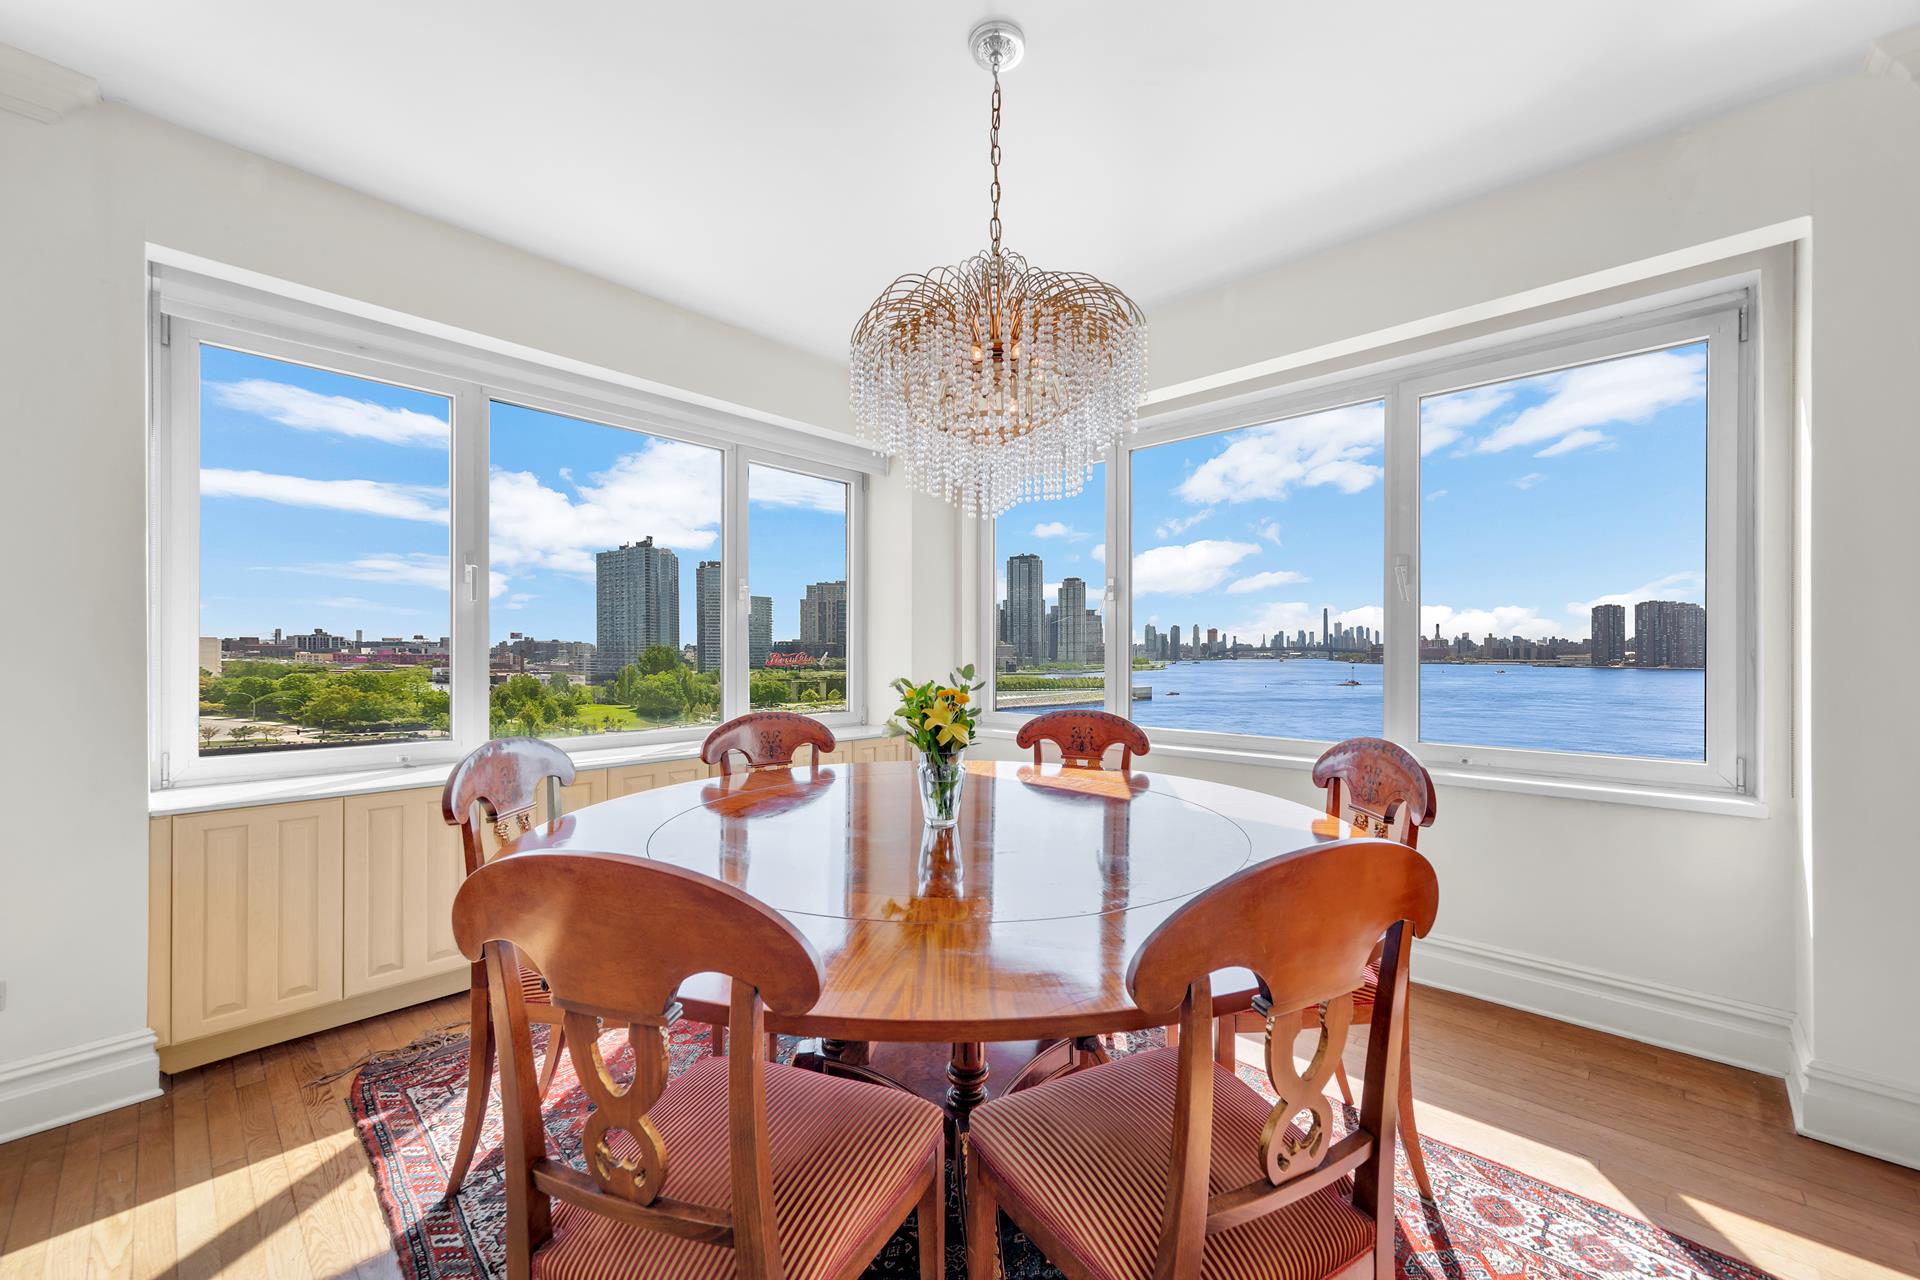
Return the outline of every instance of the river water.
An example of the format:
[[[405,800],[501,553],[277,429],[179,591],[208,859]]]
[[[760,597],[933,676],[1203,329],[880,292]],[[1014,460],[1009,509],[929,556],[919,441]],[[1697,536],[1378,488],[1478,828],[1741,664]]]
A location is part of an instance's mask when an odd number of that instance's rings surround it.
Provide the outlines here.
[[[1705,758],[1705,671],[1699,670],[1425,664],[1421,666],[1421,739],[1426,742],[1611,754],[1682,760]],[[1311,659],[1178,662],[1163,669],[1134,672],[1135,685],[1152,686],[1153,699],[1132,702],[1132,718],[1140,725],[1323,740],[1382,733],[1383,666]],[[1021,714],[1049,709],[1022,706]]]

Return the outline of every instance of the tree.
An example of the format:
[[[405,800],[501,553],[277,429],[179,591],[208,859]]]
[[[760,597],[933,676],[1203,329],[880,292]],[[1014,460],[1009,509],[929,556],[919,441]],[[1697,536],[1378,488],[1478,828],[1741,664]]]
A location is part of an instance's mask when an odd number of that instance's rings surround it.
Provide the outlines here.
[[[665,645],[653,645],[645,649],[639,658],[638,665],[643,674],[651,675],[669,672],[684,666],[679,652],[676,648]]]
[[[687,701],[680,682],[670,673],[663,672],[642,677],[631,705],[636,714],[648,719],[659,721],[679,719],[686,711]]]
[[[198,733],[204,748],[210,748],[216,738],[220,736],[222,730],[217,726],[204,724],[198,725]]]
[[[790,700],[790,680],[786,677],[771,671],[755,670],[750,673],[750,702],[753,707],[776,707]]]

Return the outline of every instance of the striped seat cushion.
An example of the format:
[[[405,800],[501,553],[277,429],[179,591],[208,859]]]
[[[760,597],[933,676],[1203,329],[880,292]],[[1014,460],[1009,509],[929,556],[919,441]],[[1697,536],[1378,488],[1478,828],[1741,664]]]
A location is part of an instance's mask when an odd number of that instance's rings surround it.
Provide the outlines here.
[[[1139,1280],[1153,1273],[1170,1174],[1178,1050],[1164,1049],[1130,1056],[983,1104],[971,1115],[970,1150],[1005,1190],[1009,1212],[1051,1232],[1085,1270],[1102,1280]],[[1284,1208],[1206,1239],[1202,1269],[1204,1280],[1317,1280],[1367,1253],[1374,1241],[1374,1222],[1350,1203],[1351,1181],[1347,1179]],[[1259,1136],[1273,1104],[1216,1064],[1210,1194],[1220,1194],[1260,1179]]]
[[[551,996],[546,982],[541,974],[533,968],[522,965],[520,972],[523,999],[526,1004],[551,1004]]]
[[[820,1280],[854,1264],[853,1249],[899,1217],[898,1206],[944,1143],[942,1113],[933,1104],[904,1092],[771,1063],[766,1069],[772,1186],[777,1232],[787,1280]],[[611,1277],[645,1277],[666,1280],[723,1280],[737,1272],[732,1247],[690,1241],[620,1223],[587,1209],[554,1200],[552,1240],[532,1257],[536,1280],[604,1280]],[[727,1115],[727,1059],[706,1057],[671,1081],[650,1114],[669,1154],[663,1196],[731,1210]],[[629,1158],[636,1152],[631,1137],[621,1132],[614,1140]]]

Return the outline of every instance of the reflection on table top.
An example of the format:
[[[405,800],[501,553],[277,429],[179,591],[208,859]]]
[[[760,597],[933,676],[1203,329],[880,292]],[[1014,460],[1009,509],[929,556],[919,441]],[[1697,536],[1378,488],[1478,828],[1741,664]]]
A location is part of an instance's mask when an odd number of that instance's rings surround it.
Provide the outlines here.
[[[1240,788],[1165,775],[970,761],[958,826],[942,833],[924,829],[913,764],[897,762],[764,771],[646,791],[587,807],[521,839],[514,848],[596,850],[652,857],[727,880],[787,915],[818,949],[828,976],[816,1010],[788,1029],[852,1039],[1000,1039],[1140,1027],[1153,1021],[1128,1000],[1123,977],[1134,948],[1179,904],[1252,862],[1348,834],[1347,828],[1310,807]],[[682,992],[691,1016],[724,1000],[724,983],[696,978]]]

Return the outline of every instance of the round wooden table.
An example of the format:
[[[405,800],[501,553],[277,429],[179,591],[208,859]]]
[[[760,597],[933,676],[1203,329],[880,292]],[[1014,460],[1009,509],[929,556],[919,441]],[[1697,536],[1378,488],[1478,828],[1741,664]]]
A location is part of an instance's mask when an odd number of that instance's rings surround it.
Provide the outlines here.
[[[1347,825],[1307,806],[1253,791],[1195,779],[1004,762],[971,761],[957,828],[936,833],[923,825],[914,764],[891,762],[761,771],[655,789],[585,807],[521,838],[513,847],[605,851],[652,857],[723,879],[781,912],[813,943],[824,964],[821,1000],[801,1018],[769,1019],[769,1030],[821,1038],[819,1053],[833,1066],[914,1085],[903,1062],[890,1073],[868,1054],[867,1045],[949,1045],[944,1100],[958,1123],[987,1093],[987,1044],[1080,1037],[1159,1026],[1170,1011],[1139,1010],[1126,993],[1125,972],[1135,949],[1160,922],[1191,897],[1258,860],[1352,834]],[[690,1019],[725,1021],[726,979],[700,974],[682,987],[681,1000]],[[1215,981],[1220,1008],[1244,1008],[1250,974]]]

